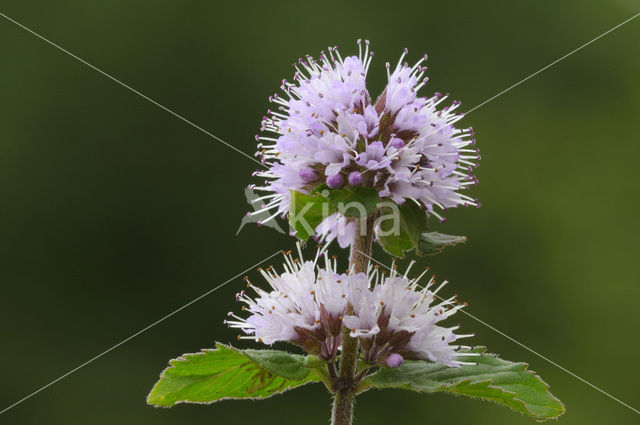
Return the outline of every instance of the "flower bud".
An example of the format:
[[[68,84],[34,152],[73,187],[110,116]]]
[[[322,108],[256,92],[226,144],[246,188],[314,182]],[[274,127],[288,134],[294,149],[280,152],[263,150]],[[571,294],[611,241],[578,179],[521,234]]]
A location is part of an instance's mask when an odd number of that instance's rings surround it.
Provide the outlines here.
[[[399,354],[395,353],[391,353],[385,360],[386,364],[391,368],[398,368],[403,362],[403,357]]]
[[[326,182],[329,187],[329,188],[336,189],[342,187],[344,183],[344,177],[340,174],[336,174],[328,177]]]
[[[361,173],[357,171],[354,171],[349,174],[348,179],[348,183],[352,186],[360,186],[363,182],[363,178]]]
[[[300,169],[299,174],[300,179],[305,183],[309,183],[318,180],[318,176],[316,172],[312,169],[307,167]]]

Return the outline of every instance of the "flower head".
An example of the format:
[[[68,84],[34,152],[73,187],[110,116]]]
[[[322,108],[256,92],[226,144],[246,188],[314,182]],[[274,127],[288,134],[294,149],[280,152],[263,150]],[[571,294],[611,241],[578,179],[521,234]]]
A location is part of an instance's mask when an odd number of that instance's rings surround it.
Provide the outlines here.
[[[417,283],[426,272],[414,279],[409,279],[406,274],[400,276],[394,269],[388,276],[377,268],[371,266],[367,273],[338,273],[336,262],[324,255],[324,267],[319,267],[316,262],[294,259],[289,252],[285,254],[284,272],[278,273],[272,267],[260,271],[270,286],[266,290],[248,283],[255,294],[253,298],[243,291],[236,298],[246,305],[242,309],[250,315],[244,318],[232,313],[226,322],[229,326],[242,329],[245,334],[240,339],[252,339],[269,345],[279,341],[293,343],[329,361],[334,359],[341,347],[344,330],[348,329],[351,337],[359,339],[363,358],[368,363],[383,366],[398,367],[404,359],[425,359],[455,367],[465,363],[459,357],[470,354],[457,353],[459,349],[468,347],[451,344],[459,339],[471,336],[453,333],[460,327],[444,327],[439,324],[464,306],[454,298],[441,299],[436,295],[444,283],[434,290],[433,277],[424,288]]]
[[[266,221],[289,212],[290,190],[308,193],[323,183],[332,188],[339,188],[345,185],[374,187],[382,198],[387,198],[399,204],[411,200],[418,202],[430,214],[442,219],[438,211],[463,205],[478,205],[477,201],[461,192],[478,181],[470,174],[479,157],[477,149],[469,147],[475,143],[472,128],[458,128],[453,125],[464,116],[455,112],[461,103],[455,101],[447,106],[442,106],[448,96],[437,93],[430,97],[419,97],[418,92],[426,83],[424,62],[426,55],[411,67],[403,61],[407,51],[403,53],[394,69],[387,63],[387,87],[374,103],[364,83],[374,54],[366,40],[364,51],[359,40],[359,55],[342,58],[337,47],[331,47],[316,60],[310,55],[294,64],[295,73],[292,82],[282,79],[283,96],[276,94],[269,98],[274,106],[263,119],[256,156],[260,158],[266,169],[256,171],[254,175],[264,180],[264,185],[252,185],[253,189],[267,193],[258,200],[268,200],[264,209],[274,212]]]

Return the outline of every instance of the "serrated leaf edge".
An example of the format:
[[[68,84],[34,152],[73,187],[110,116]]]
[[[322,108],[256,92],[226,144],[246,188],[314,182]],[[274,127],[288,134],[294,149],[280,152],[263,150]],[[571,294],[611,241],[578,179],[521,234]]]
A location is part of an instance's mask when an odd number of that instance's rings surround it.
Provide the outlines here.
[[[516,397],[517,393],[510,392],[494,386],[488,386],[494,389],[497,389],[506,394],[512,394],[514,395],[513,399],[523,404],[525,408],[536,421],[541,422],[551,419],[556,419],[566,412],[566,408],[563,402],[550,392],[550,385],[539,376],[536,372],[529,369],[529,364],[525,362],[514,362],[508,361],[516,365],[522,365],[523,369],[522,372],[533,376],[537,380],[544,385],[546,394],[560,405],[560,411],[556,416],[540,417],[525,407],[528,403]],[[501,359],[499,355],[495,353],[486,353],[486,347],[482,347],[482,356],[492,357],[497,359]],[[491,380],[480,381],[477,383],[491,382]],[[501,404],[492,400],[484,399],[499,404]],[[510,406],[506,406],[513,410]],[[524,414],[522,411],[518,413]],[[474,398],[474,397],[468,396]]]
[[[545,386],[545,392],[561,406],[560,412],[556,416],[541,417],[526,407],[528,403],[516,397],[518,394],[495,386],[489,385],[493,382],[492,378],[471,384],[471,378],[458,381],[455,385],[466,383],[473,385],[482,385],[486,383],[486,387],[497,390],[506,395],[511,396],[511,399],[522,404],[523,409],[527,411],[532,418],[539,422],[558,418],[566,412],[566,407],[562,402],[549,391],[550,387],[538,374],[529,369],[529,364],[525,362],[511,362],[512,364],[524,366],[522,372],[532,375]],[[441,392],[445,392],[457,396],[461,396],[488,401],[524,415],[526,414],[510,406],[488,398],[479,396],[473,396],[457,393],[447,389],[447,384],[443,384],[433,391],[428,391],[420,389],[409,383],[407,383],[400,387],[386,386],[371,386],[364,389],[363,391],[373,388],[390,388],[409,389],[416,392],[429,394]],[[499,359],[500,355],[493,353],[486,353],[486,347],[475,347],[472,351],[481,353],[481,356],[491,357]]]
[[[206,402],[185,400],[179,400],[170,405],[160,405],[152,403],[150,400],[151,395],[159,384],[166,372],[175,367],[172,362],[182,362],[189,361],[188,356],[197,356],[202,355],[207,352],[214,352],[222,347],[243,354],[246,358],[248,363],[252,364],[284,379],[292,380],[276,373],[250,359],[243,351],[232,346],[216,342],[216,348],[204,348],[195,353],[185,353],[176,358],[169,361],[169,366],[162,371],[159,376],[160,379],[154,385],[146,398],[147,404],[156,408],[163,408],[167,409],[179,404],[190,404],[209,405],[223,401],[230,400],[260,400],[267,399],[280,394],[293,390],[311,383],[322,382],[322,377],[318,377],[318,381],[310,380],[294,387],[289,387],[279,391],[275,391],[270,395],[258,397],[225,397]],[[314,373],[313,369],[309,369],[310,371],[307,375]]]

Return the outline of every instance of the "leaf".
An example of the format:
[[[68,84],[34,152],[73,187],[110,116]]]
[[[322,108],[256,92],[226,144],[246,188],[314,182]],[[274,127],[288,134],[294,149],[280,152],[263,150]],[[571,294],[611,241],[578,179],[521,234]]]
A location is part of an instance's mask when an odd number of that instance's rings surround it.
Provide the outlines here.
[[[375,189],[364,187],[347,187],[340,189],[330,189],[323,183],[307,194],[291,190],[290,195],[290,209],[289,220],[299,239],[304,241],[315,233],[315,229],[324,219],[337,212],[349,217],[356,217],[370,214],[376,207],[379,201],[379,197]]]
[[[314,355],[306,355],[304,363],[304,367],[309,368],[323,370],[324,372],[327,363],[318,356]]]
[[[302,380],[306,378],[310,371],[305,367],[306,357],[292,354],[283,351],[275,350],[260,350],[248,349],[243,351],[244,355],[257,364],[260,365],[269,371],[279,376],[292,380]]]
[[[316,194],[317,193],[321,193],[326,190],[326,191],[330,190],[327,184],[326,183],[322,183],[317,186],[312,190],[311,190],[309,194],[312,195]]]
[[[472,350],[460,351],[483,353],[478,357],[472,357],[479,363],[475,365],[464,365],[458,368],[453,368],[440,364],[423,361],[406,361],[397,369],[385,368],[367,378],[367,384],[377,388],[397,388],[429,393],[444,392],[492,401],[504,405],[524,414],[528,415],[539,421],[556,418],[565,412],[564,405],[548,391],[549,386],[533,372],[529,371],[527,363],[515,363],[500,359],[497,355],[484,353],[485,347],[477,347]]]
[[[321,381],[322,377],[315,370],[305,366],[306,357],[275,350],[240,350],[218,343],[217,348],[183,356],[170,361],[171,366],[164,370],[148,397],[147,402],[155,406],[170,407],[178,403],[188,402],[193,403],[209,403],[226,399],[262,399],[308,383]]]
[[[296,235],[299,239],[304,241],[314,234],[316,227],[326,218],[337,211],[333,203],[319,193],[308,195],[292,190],[290,192],[290,209],[289,220],[292,226],[296,231]]]
[[[428,229],[428,222],[426,213],[413,203],[406,202],[396,207],[387,207],[383,210],[376,233],[381,246],[391,255],[398,257],[404,257],[404,252],[417,248],[420,239],[420,235]]]
[[[347,217],[360,217],[369,215],[377,206],[380,200],[376,189],[369,187],[360,187],[347,187],[340,189],[328,190],[327,197],[331,200],[338,211]]]
[[[467,238],[463,236],[448,235],[437,232],[426,232],[421,234],[418,244],[418,249],[417,251],[418,255],[433,255],[438,254],[444,250],[444,248],[466,242]]]

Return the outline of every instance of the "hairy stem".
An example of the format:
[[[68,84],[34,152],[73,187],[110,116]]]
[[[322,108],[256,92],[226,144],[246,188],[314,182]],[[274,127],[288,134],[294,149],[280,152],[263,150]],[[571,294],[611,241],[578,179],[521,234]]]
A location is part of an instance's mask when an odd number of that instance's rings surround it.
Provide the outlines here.
[[[356,229],[356,235],[352,247],[350,261],[350,266],[353,267],[355,273],[366,273],[369,261],[369,257],[371,253],[371,248],[373,237],[374,214],[368,217],[355,219]]]
[[[353,418],[353,407],[356,385],[357,362],[359,346],[358,340],[349,336],[349,330],[345,329],[343,335],[339,375],[334,385],[335,394],[332,415],[332,425],[351,425]],[[356,235],[352,248],[350,265],[354,273],[367,272],[373,234],[374,216],[355,219]]]

